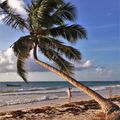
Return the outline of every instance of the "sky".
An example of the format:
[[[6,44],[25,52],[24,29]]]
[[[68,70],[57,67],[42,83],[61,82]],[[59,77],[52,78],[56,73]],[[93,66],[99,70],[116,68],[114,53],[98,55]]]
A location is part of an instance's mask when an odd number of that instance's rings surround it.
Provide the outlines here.
[[[100,81],[111,80],[109,81],[116,80],[120,80],[120,26],[120,1],[118,0],[66,0],[66,2],[71,2],[76,8],[77,18],[78,19],[74,22],[81,25],[87,30],[88,38],[87,40],[81,40],[74,46],[78,49],[79,49],[82,54],[82,59],[79,63],[75,63],[75,68],[77,69],[73,72],[75,73],[73,77],[80,81],[80,80],[85,81],[91,80]],[[14,30],[3,24],[1,20],[4,16],[0,16],[0,81],[22,81],[22,80],[16,73],[16,59],[10,48],[10,47],[14,41],[15,42],[21,36],[26,34],[26,33],[18,31],[19,30]],[[64,80],[59,77],[34,64],[34,61],[30,61],[27,63],[27,70],[31,72],[28,75],[28,80],[31,81],[45,81],[49,80],[53,81],[58,80]],[[26,13],[23,7],[31,0],[9,0],[9,5],[15,9],[20,14],[24,16],[26,15]],[[4,1],[5,0],[0,0],[0,2]]]

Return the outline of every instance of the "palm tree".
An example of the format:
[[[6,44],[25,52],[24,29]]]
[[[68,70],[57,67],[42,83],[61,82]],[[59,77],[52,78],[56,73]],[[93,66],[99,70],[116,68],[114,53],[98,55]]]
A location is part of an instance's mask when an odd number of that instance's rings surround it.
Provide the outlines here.
[[[62,0],[33,0],[30,5],[27,6],[26,10],[27,14],[26,18],[24,18],[13,10],[8,4],[7,0],[0,4],[0,14],[4,14],[6,16],[3,20],[4,23],[13,28],[18,29],[23,31],[27,31],[28,35],[20,37],[12,46],[14,52],[17,57],[17,73],[22,77],[25,82],[27,82],[26,76],[26,72],[24,68],[24,64],[25,60],[29,57],[31,49],[32,51],[33,49],[33,54],[35,62],[39,65],[58,75],[66,80],[76,87],[83,91],[97,101],[101,106],[101,107],[105,112],[110,113],[114,111],[119,109],[119,107],[101,96],[97,93],[81,83],[77,81],[73,78],[71,77],[72,73],[72,71],[74,67],[72,63],[74,61],[80,61],[81,59],[81,53],[75,48],[71,46],[66,45],[63,41],[59,40],[62,38],[68,42],[71,43],[75,43],[80,39],[88,38],[87,37],[86,30],[81,26],[77,24],[73,24],[74,19],[75,21],[76,15],[74,6],[69,3],[66,3]],[[39,56],[42,54],[51,61],[57,65],[58,66],[53,66],[44,62],[39,59],[37,53],[40,52]],[[70,21],[70,25],[66,24],[66,21]]]

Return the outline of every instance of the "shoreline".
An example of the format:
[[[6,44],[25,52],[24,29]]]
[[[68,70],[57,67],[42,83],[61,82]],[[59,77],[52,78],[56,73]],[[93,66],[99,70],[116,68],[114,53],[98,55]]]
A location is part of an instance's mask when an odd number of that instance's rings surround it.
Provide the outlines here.
[[[64,104],[67,104],[68,103],[68,99],[66,98],[61,98],[57,99],[49,100],[37,102],[22,104],[12,105],[0,107],[0,112],[5,112],[17,110],[18,110],[30,109],[35,108],[33,109],[47,106],[56,106]],[[77,96],[72,98],[72,102],[82,101],[86,100],[90,100],[91,98],[90,97],[86,95],[81,95],[83,96]]]
[[[24,109],[20,110],[20,109],[8,111],[6,112],[0,112],[0,120],[28,120],[26,119],[33,120],[66,120],[105,120],[105,115],[102,111],[98,103],[97,103],[93,100],[86,100],[86,99],[83,101],[74,101],[70,103],[55,104],[51,104],[47,105],[47,103],[44,107],[42,106],[38,107],[38,106],[27,109],[28,108]],[[120,95],[112,98],[111,97],[111,101],[113,101],[115,103],[120,106]],[[61,102],[63,102],[62,100]]]
[[[22,104],[17,104],[13,105],[5,106],[0,107],[0,112],[5,112],[17,110],[31,109],[34,108],[32,109],[48,106],[56,106],[68,103],[68,99],[67,96],[63,96],[62,98],[55,99],[45,100],[37,102],[26,103]],[[87,95],[82,93],[83,94],[77,95],[79,96],[74,96],[72,97],[72,101],[70,102],[76,102],[89,100],[93,99]],[[109,98],[109,91],[107,90],[103,90],[101,91],[97,91],[98,93],[106,98]],[[120,95],[116,93],[120,93],[120,89],[113,89],[112,92],[113,97],[116,96],[120,96]]]

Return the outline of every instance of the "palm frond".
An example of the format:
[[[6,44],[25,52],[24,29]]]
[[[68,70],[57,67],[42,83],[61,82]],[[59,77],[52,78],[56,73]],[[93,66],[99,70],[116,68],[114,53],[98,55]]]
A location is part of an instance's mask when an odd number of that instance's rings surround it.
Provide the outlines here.
[[[72,43],[76,42],[79,38],[82,39],[87,38],[87,34],[85,29],[81,26],[79,25],[74,24],[69,26],[65,25],[64,25],[57,27],[45,30],[45,31],[47,35],[52,35],[50,36],[56,37],[60,36]]]
[[[56,12],[56,9],[59,9],[57,8],[64,4],[64,1],[62,0],[35,0],[37,1],[33,0],[31,5],[28,6],[27,10],[29,17],[28,22],[29,20],[29,22],[35,30],[42,27],[47,28],[51,27],[53,24],[57,24],[54,22],[58,22],[56,21],[51,18],[51,13],[52,15],[55,10]]]
[[[72,71],[74,67],[72,64],[71,62],[70,64],[70,62],[66,60],[61,56],[60,55],[59,53],[49,48],[44,47],[40,48],[42,47],[39,47],[41,52],[50,60],[52,60],[59,68],[59,69],[65,73],[70,75],[73,74]]]
[[[64,24],[64,20],[74,21],[76,17],[75,8],[74,6],[69,3],[65,4],[64,4],[59,7],[51,16],[50,18],[53,20],[54,24],[56,23],[60,24],[58,23]]]
[[[29,53],[32,48],[34,43],[34,39],[32,39],[32,36],[28,35],[26,36],[20,37],[13,45],[12,47],[14,52],[17,57],[20,56],[23,58],[27,58],[29,55]]]
[[[40,46],[45,46],[45,47],[53,49],[67,58],[67,59],[77,61],[81,60],[81,53],[79,52],[80,51],[75,48],[71,46],[66,45],[62,42],[54,38],[50,37],[40,36],[39,42]]]
[[[40,23],[42,27],[48,28],[54,25],[63,25],[65,20],[74,21],[76,17],[75,10],[74,6],[69,3],[68,4],[64,4],[60,5],[57,9],[53,10],[55,11],[49,14],[44,15],[44,17],[41,17],[39,20]]]
[[[49,14],[55,10],[53,9],[59,8],[57,7],[64,4],[64,1],[62,0],[35,0],[37,1],[33,0],[32,3],[32,4],[34,7],[35,8],[36,8],[38,15],[38,17],[41,17],[45,14]]]
[[[5,1],[4,2],[0,4],[0,8],[1,8],[0,12],[1,16],[3,13],[5,17],[1,20],[5,23],[5,24],[12,27],[13,28],[17,29],[18,28],[22,30],[25,28],[27,28],[27,26],[25,20],[20,16],[22,15],[20,15],[15,12],[16,11],[9,7],[9,6],[7,2],[7,0]]]
[[[27,83],[26,73],[27,73],[24,67],[24,61],[19,58],[17,60],[17,72],[19,75],[20,76],[21,76],[23,80]]]
[[[30,23],[33,25],[34,29],[37,27],[45,27],[47,28],[53,24],[53,22],[50,17],[50,14],[55,11],[56,8],[57,10],[58,6],[59,6],[63,4],[64,4],[63,0],[37,0],[35,1],[33,0],[31,5],[29,5],[27,9],[28,13],[30,19],[27,20],[31,22]]]
[[[29,34],[28,36],[26,36],[22,37],[15,42],[12,47],[14,52],[17,57],[17,73],[22,77],[25,82],[27,82],[26,75],[26,70],[24,68],[24,63],[25,59],[27,59],[29,57],[31,49],[32,49],[34,41]]]

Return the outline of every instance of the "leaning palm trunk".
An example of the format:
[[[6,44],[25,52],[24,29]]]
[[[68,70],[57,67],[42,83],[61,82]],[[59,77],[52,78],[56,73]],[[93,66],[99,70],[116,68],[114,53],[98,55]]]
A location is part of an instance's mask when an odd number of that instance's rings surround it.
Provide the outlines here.
[[[40,61],[37,57],[36,52],[36,48],[34,48],[34,53],[33,51],[34,56],[33,54],[36,64],[38,64],[43,67],[56,74],[62,78],[66,80],[74,86],[85,92],[85,93],[94,99],[99,103],[101,107],[104,112],[109,113],[113,112],[114,110],[118,110],[119,108],[117,105],[109,101],[94,91],[81,83],[75,80],[75,79],[61,71],[52,66],[51,66],[44,62]]]

